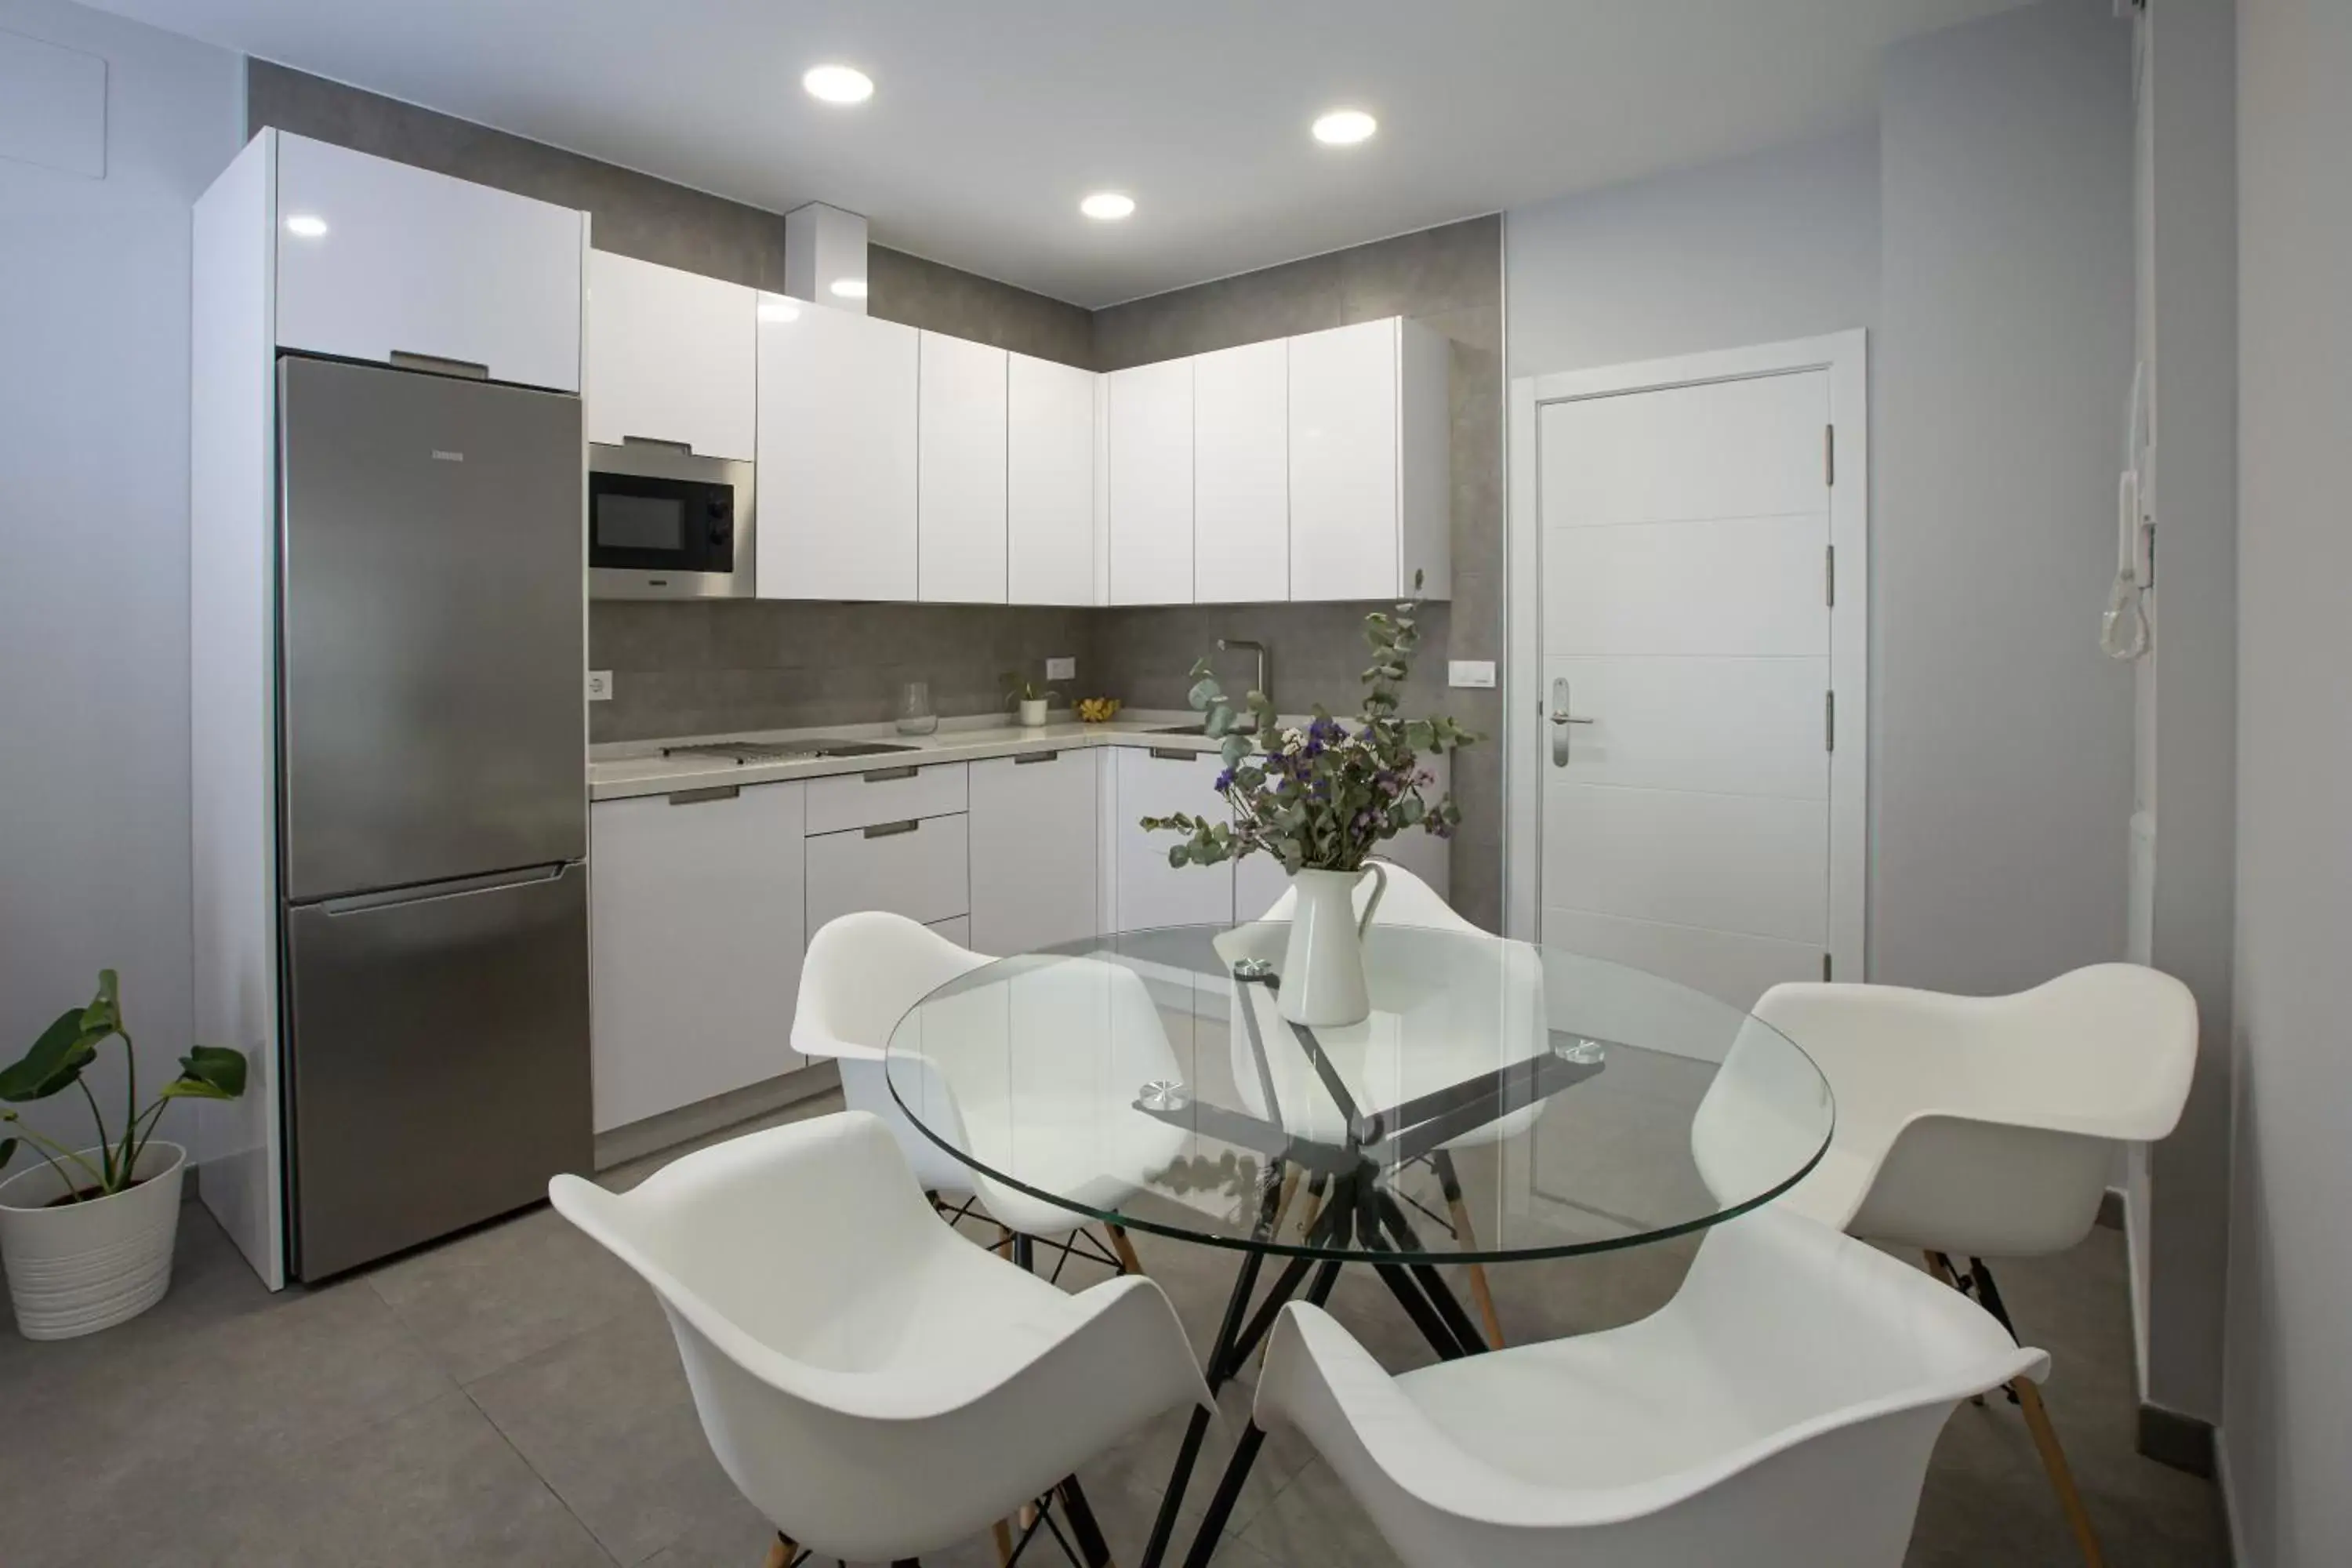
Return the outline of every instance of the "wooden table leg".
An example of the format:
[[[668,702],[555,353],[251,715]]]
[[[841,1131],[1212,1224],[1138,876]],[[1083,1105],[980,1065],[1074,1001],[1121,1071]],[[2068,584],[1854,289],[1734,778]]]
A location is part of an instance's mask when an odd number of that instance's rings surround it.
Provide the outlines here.
[[[1001,1568],[1010,1563],[1013,1549],[1012,1533],[1008,1521],[998,1520],[992,1523],[992,1529],[998,1562]]]
[[[768,1550],[763,1568],[788,1568],[798,1553],[798,1549],[794,1542],[779,1531]]]
[[[2035,1382],[2021,1376],[2011,1384],[2063,1510],[2076,1539],[2087,1568],[2104,1568],[2100,1545],[2072,1476],[2071,1470]]]

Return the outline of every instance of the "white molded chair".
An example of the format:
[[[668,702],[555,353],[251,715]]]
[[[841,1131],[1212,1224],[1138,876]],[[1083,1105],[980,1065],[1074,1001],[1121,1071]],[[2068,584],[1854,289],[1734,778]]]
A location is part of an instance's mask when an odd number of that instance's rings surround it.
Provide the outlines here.
[[[1258,1384],[1255,1420],[1303,1432],[1412,1568],[1672,1568],[1737,1562],[1746,1568],[1895,1568],[1906,1553],[1929,1454],[1947,1418],[1960,1400],[2047,1365],[2042,1352],[2020,1348],[1989,1315],[1905,1264],[1801,1216],[1766,1208],[1710,1230],[1678,1295],[1651,1318],[1609,1331],[1453,1361],[1392,1378],[1328,1314],[1299,1303],[1286,1307]]]
[[[1766,992],[1754,1016],[1801,1047],[1822,1070],[1835,1100],[1832,1143],[1815,1170],[1780,1200],[1780,1205],[1866,1239],[1923,1250],[1931,1269],[2009,1321],[1985,1257],[2043,1256],[2077,1246],[2095,1224],[2117,1142],[2161,1140],[2177,1125],[2191,1083],[2199,1027],[2194,995],[2177,979],[2144,966],[2113,963],[2079,969],[2021,994],[1981,998],[1862,984],[1785,984]],[[1743,1089],[1738,1044],[1694,1121],[1693,1152],[1702,1174],[1720,1190],[1751,1181],[1741,1163],[1769,1110]],[[2027,1380],[2013,1387],[2072,1528],[2089,1563],[2101,1557],[2037,1388]]]
[[[1141,1184],[1150,1161],[1174,1158],[1181,1134],[1130,1113],[1132,1097],[1142,1083],[1179,1076],[1155,1007],[1139,976],[1113,963],[1085,958],[1036,957],[1017,975],[956,1003],[975,1010],[958,1023],[972,1030],[1023,1028],[1023,1045],[994,1058],[1011,1073],[1016,1061],[1025,1081],[977,1077],[991,1059],[968,1046],[957,1052],[955,1083],[917,1052],[905,1055],[895,1070],[885,1064],[893,1032],[915,1005],[940,986],[992,962],[903,916],[864,910],[828,921],[808,944],[790,1042],[802,1055],[837,1060],[847,1106],[877,1116],[891,1130],[921,1186],[950,1203],[971,1199],[1014,1236],[1067,1242],[1087,1223],[1079,1213],[993,1181],[954,1157],[908,1118],[901,1096],[923,1106],[925,1124],[984,1160],[1018,1134],[1024,1176],[1049,1175],[1057,1148],[1069,1155],[1070,1176],[1051,1188],[1113,1209]],[[1111,1247],[1124,1270],[1140,1270],[1124,1231],[1108,1226]],[[1100,1145],[1114,1130],[1125,1136],[1114,1150]]]
[[[635,1270],[655,1289],[670,1321],[711,1449],[741,1492],[785,1537],[771,1562],[807,1552],[855,1562],[903,1562],[951,1546],[1055,1492],[1086,1538],[1083,1503],[1069,1479],[1079,1466],[1154,1415],[1209,1398],[1185,1334],[1164,1294],[1148,1278],[1118,1277],[1073,1296],[968,1243],[937,1222],[896,1142],[879,1119],[853,1110],[749,1134],[681,1158],[625,1194],[563,1174],[549,1184],[554,1207]]]
[[[1440,893],[1415,873],[1384,858],[1380,862],[1387,885],[1373,913],[1373,925],[1429,929],[1478,937],[1492,936],[1456,912]],[[1501,1142],[1520,1134],[1540,1113],[1544,1106],[1538,1103],[1449,1142],[1441,1152],[1448,1157],[1453,1152]],[[1450,1220],[1459,1242],[1465,1248],[1475,1247],[1477,1236],[1449,1157],[1437,1162],[1442,1189],[1447,1200]],[[1466,1270],[1473,1298],[1490,1344],[1499,1347],[1505,1340],[1485,1268],[1473,1262]],[[1286,889],[1263,918],[1267,922],[1287,923],[1295,917],[1296,889]],[[1360,921],[1376,884],[1368,875],[1353,889],[1353,900]],[[1243,1069],[1237,1052],[1243,1042],[1236,1040],[1236,1072]],[[1540,1028],[1541,1019],[1531,1012],[1528,1020]],[[1242,1076],[1245,1097],[1253,1080]],[[1537,975],[1537,992],[1540,995],[1540,976]]]

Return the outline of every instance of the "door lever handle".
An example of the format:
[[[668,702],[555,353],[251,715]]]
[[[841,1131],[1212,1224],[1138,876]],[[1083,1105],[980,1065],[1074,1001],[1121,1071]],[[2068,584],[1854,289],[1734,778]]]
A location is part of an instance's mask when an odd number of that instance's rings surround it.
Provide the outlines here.
[[[1555,767],[1566,767],[1570,762],[1570,736],[1566,726],[1593,724],[1597,720],[1589,716],[1578,716],[1573,713],[1569,681],[1564,678],[1556,678],[1552,683],[1552,705],[1547,716],[1553,728],[1551,760]]]

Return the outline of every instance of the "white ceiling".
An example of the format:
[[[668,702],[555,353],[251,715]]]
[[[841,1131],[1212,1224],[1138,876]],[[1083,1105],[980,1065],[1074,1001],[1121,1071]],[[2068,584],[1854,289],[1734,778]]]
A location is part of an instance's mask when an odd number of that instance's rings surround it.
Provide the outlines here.
[[[875,240],[1090,307],[1835,129],[1874,113],[1879,50],[1908,35],[2012,7],[2015,0],[100,0],[103,9],[773,210],[817,198],[867,215]],[[797,85],[804,68],[827,59],[856,64],[878,83],[871,102],[847,110],[816,104]],[[1381,132],[1357,149],[1326,149],[1307,134],[1315,114],[1340,103],[1372,110]],[[1124,224],[1093,224],[1076,211],[1081,195],[1101,187],[1129,191],[1139,210]]]

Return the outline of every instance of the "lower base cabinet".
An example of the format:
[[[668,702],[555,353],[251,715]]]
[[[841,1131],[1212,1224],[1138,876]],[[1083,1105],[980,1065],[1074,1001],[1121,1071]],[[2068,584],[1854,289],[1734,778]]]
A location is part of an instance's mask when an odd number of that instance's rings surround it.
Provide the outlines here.
[[[1181,839],[1172,830],[1144,830],[1139,820],[1181,813],[1223,821],[1228,808],[1213,785],[1223,765],[1217,753],[1177,749],[1121,747],[1115,752],[1112,793],[1116,816],[1108,838],[1115,858],[1110,930],[1134,931],[1177,925],[1223,923],[1234,918],[1235,873],[1231,860],[1209,867],[1170,865],[1167,851]]]
[[[974,763],[970,767],[971,945],[983,953],[1003,956],[1092,938],[1100,931],[1097,864],[1098,770],[1096,752],[1073,749],[1038,752]]]
[[[772,1078],[803,1064],[787,1045],[805,944],[803,784],[789,782],[595,802],[591,812],[592,1030],[594,1127],[600,1133]]]

